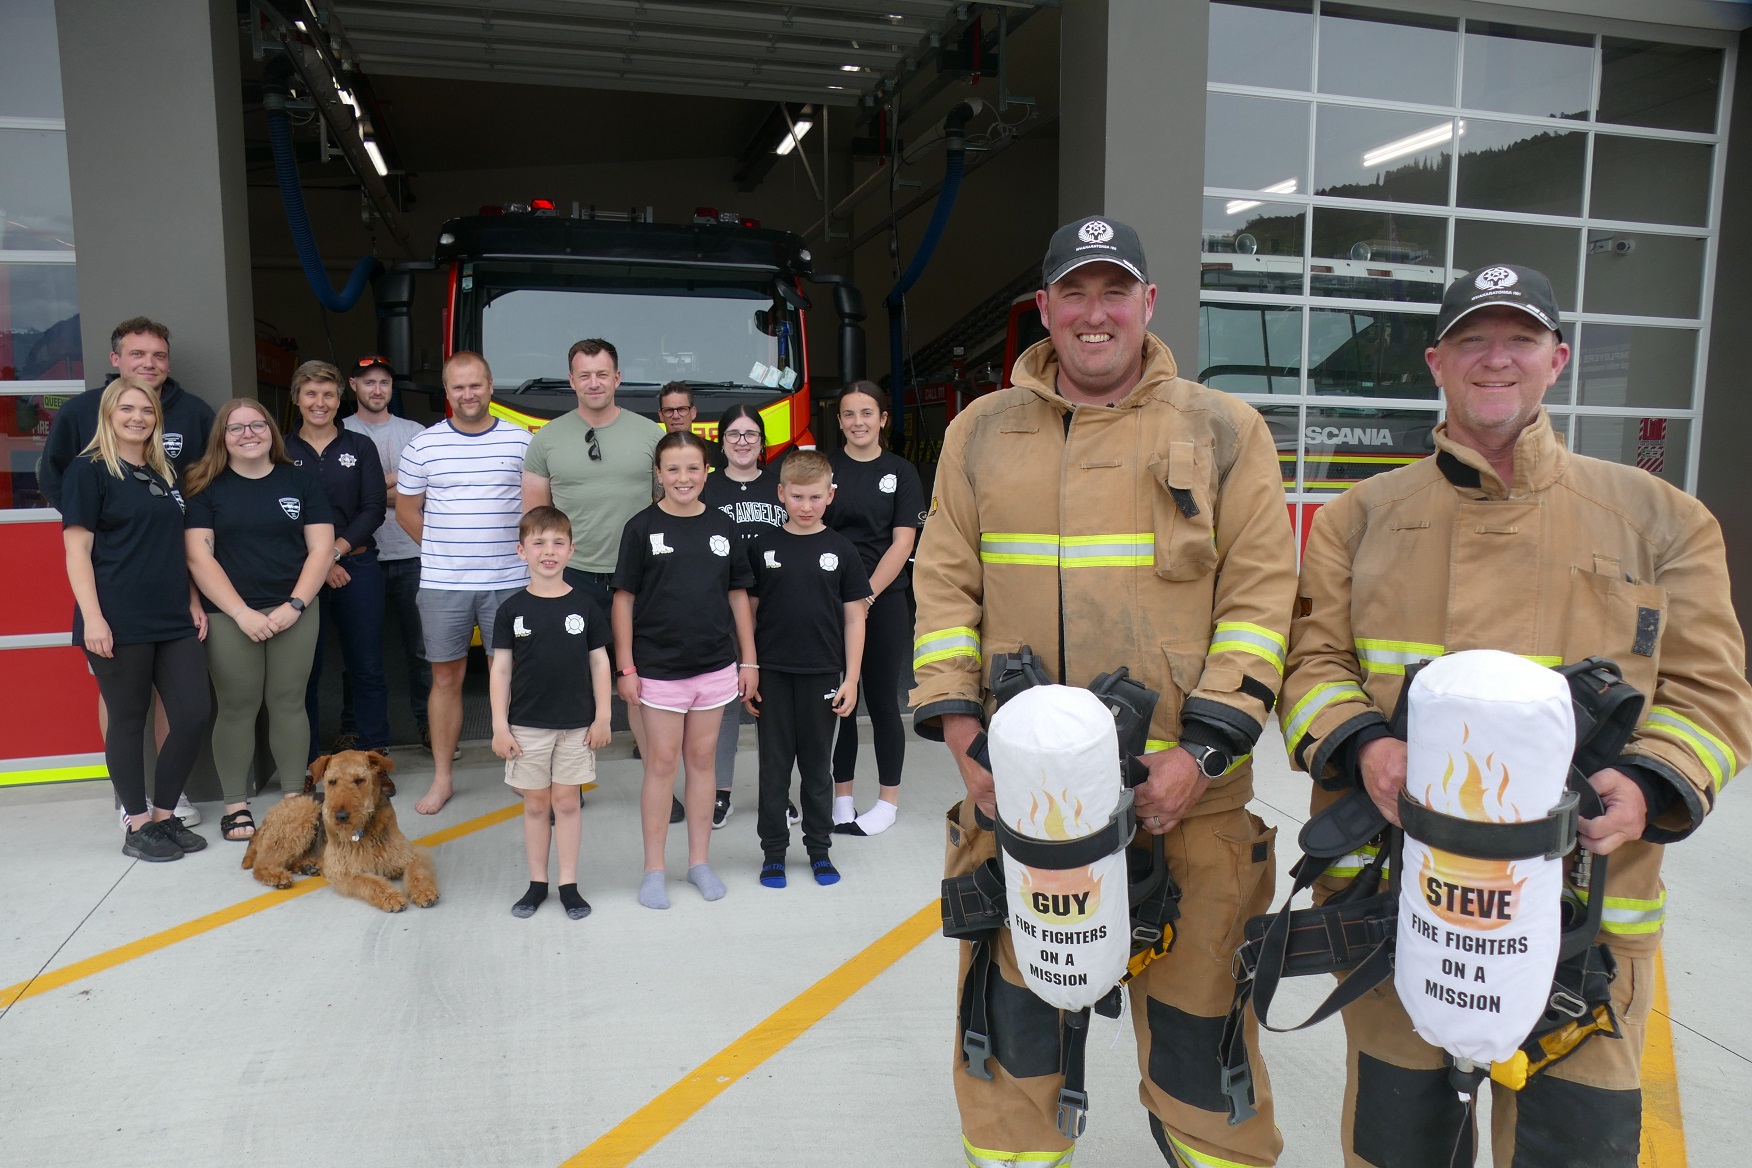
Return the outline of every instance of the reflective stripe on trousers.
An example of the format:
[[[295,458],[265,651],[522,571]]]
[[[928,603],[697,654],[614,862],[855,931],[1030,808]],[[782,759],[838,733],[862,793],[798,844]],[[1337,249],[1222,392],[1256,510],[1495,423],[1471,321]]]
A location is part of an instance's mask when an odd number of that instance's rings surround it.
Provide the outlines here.
[[[963,1142],[967,1165],[971,1168],[1003,1168],[1010,1165],[1028,1165],[1032,1168],[1065,1168],[1071,1164],[1074,1147],[1057,1152],[1012,1152],[991,1150],[975,1147],[963,1136]]]

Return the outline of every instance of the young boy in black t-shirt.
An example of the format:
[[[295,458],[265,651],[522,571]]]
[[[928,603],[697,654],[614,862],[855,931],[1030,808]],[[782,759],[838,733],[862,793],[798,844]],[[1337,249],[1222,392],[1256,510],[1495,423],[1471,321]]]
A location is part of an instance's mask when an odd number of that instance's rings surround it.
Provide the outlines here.
[[[780,470],[778,496],[790,516],[784,526],[759,533],[747,546],[755,583],[748,591],[755,610],[755,641],[761,668],[759,688],[748,703],[758,718],[759,760],[758,828],[764,859],[759,879],[766,887],[786,886],[785,854],[790,841],[786,810],[793,764],[800,773],[799,801],[804,843],[817,884],[836,884],[841,877],[828,857],[832,827],[831,744],[837,719],[852,712],[857,702],[869,581],[856,549],[845,537],[823,525],[822,517],[833,498],[832,469],[826,457],[811,450],[790,453]]]
[[[580,789],[596,775],[593,750],[609,743],[611,671],[607,647],[612,640],[609,622],[592,599],[564,581],[564,568],[573,551],[570,520],[555,507],[539,506],[526,513],[520,522],[518,553],[530,566],[531,584],[502,603],[495,618],[489,688],[495,753],[507,760],[505,781],[524,797],[524,834],[530,877],[528,892],[511,907],[514,917],[531,917],[547,896],[550,833],[556,837],[560,874],[559,897],[570,919],[589,916],[591,907],[578,892],[576,881],[581,836]]]

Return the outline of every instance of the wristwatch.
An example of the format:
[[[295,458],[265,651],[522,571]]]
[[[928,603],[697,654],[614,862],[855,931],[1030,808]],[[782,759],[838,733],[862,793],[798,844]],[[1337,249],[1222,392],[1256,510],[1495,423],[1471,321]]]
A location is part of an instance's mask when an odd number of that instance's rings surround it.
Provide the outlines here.
[[[1202,775],[1211,780],[1217,780],[1224,776],[1235,761],[1230,753],[1220,748],[1203,744],[1183,741],[1179,745],[1193,757]]]
[[[302,613],[306,608],[306,604],[299,597],[291,596],[287,603],[297,612]]]

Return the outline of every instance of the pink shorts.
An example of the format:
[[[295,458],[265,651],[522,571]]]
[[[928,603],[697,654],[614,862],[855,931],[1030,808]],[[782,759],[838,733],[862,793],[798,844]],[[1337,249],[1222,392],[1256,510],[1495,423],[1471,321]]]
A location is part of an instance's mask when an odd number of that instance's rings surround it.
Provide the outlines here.
[[[641,705],[676,712],[721,708],[737,699],[738,666],[733,664],[716,671],[676,680],[639,679],[639,699]]]

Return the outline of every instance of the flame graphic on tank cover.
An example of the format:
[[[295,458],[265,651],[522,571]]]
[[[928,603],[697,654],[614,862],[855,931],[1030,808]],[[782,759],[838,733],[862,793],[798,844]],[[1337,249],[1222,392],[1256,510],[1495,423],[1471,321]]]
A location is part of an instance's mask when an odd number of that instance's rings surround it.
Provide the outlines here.
[[[1501,928],[1513,920],[1525,879],[1515,879],[1514,862],[1476,859],[1430,847],[1426,852],[1420,874],[1421,890],[1432,911],[1445,922],[1462,928],[1485,931]],[[1465,772],[1456,793],[1464,817],[1477,821],[1500,823],[1521,821],[1519,808],[1504,801],[1511,775],[1506,764],[1497,765],[1494,753],[1487,753],[1482,764],[1471,751],[1463,748],[1470,738],[1470,726],[1463,724],[1461,757],[1465,760]],[[1451,751],[1441,781],[1441,792],[1450,793],[1458,765]],[[1431,789],[1427,786],[1420,802],[1431,807]],[[1487,789],[1487,774],[1494,779],[1500,773],[1500,779]]]
[[[1022,900],[1032,917],[1054,926],[1077,924],[1093,916],[1100,906],[1102,883],[1090,866],[1061,870],[1034,868],[1022,865]],[[1029,815],[1015,824],[1017,832],[1036,838],[1063,841],[1091,834],[1095,827],[1084,823],[1084,803],[1067,790],[1061,790],[1062,800],[1048,791],[1038,790],[1032,793]]]

